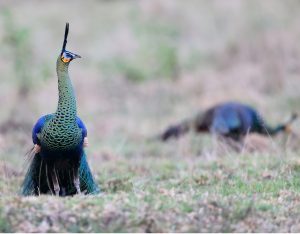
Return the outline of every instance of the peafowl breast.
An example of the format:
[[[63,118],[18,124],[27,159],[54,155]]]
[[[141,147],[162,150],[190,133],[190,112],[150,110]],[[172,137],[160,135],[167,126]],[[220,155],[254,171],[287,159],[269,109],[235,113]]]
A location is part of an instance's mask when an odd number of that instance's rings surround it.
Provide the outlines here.
[[[66,50],[67,39],[69,30],[69,23],[66,24],[63,46],[62,50],[57,60],[56,67],[58,82],[58,90],[59,96],[57,109],[55,113],[42,116],[35,125],[32,132],[32,138],[34,146],[33,152],[33,156],[22,186],[22,195],[53,194],[63,196],[78,194],[82,192],[86,194],[94,194],[99,192],[99,188],[95,182],[87,161],[84,149],[87,139],[87,130],[83,122],[77,115],[77,109],[75,93],[68,72],[70,62],[80,56]]]
[[[175,138],[179,137],[190,130],[194,130],[197,132],[209,132],[217,135],[231,138],[235,140],[239,140],[247,134],[253,132],[266,135],[275,135],[280,132],[289,130],[289,126],[297,117],[294,113],[291,119],[287,123],[279,124],[275,127],[272,127],[267,124],[256,110],[250,106],[236,102],[226,102],[214,106],[203,112],[201,112],[196,115],[177,124],[171,126],[164,131],[160,136],[161,140],[165,141],[171,138]]]

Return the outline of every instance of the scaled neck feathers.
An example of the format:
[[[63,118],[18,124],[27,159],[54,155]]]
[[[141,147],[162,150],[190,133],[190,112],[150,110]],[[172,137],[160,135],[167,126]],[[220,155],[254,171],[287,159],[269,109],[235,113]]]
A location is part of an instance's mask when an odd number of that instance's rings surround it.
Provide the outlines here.
[[[59,97],[57,109],[53,116],[53,118],[47,122],[42,130],[40,139],[43,146],[51,150],[64,150],[68,149],[73,148],[79,145],[82,140],[82,136],[81,131],[78,126],[76,122],[76,101],[74,91],[68,73],[68,64],[63,63],[59,57],[57,61],[57,69],[58,83]]]
[[[55,113],[57,117],[63,116],[62,117],[69,121],[76,121],[77,110],[76,105],[76,100],[74,90],[71,81],[69,77],[68,70],[69,65],[68,63],[64,63],[59,57],[57,60],[57,67],[58,85],[59,97],[57,109]]]

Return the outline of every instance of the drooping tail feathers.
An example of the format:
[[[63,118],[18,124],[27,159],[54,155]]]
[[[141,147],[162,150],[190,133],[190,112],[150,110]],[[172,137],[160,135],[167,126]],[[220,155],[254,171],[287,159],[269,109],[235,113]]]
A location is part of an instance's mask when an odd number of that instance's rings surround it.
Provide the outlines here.
[[[191,130],[194,126],[194,119],[187,119],[177,124],[169,126],[163,133],[159,135],[160,140],[165,141],[169,140],[171,138],[177,138]]]
[[[89,166],[87,160],[87,158],[85,152],[84,152],[82,157],[81,160],[79,171],[81,190],[82,191],[86,191],[86,194],[97,194],[101,191],[96,183]]]
[[[42,165],[41,164],[41,158],[39,154],[34,154],[33,149],[33,147],[30,152],[28,152],[26,156],[28,156],[27,163],[29,164],[28,167],[24,180],[22,184],[20,194],[24,196],[37,195],[39,194],[38,188],[36,184],[36,181],[39,174],[39,169]]]
[[[47,171],[48,170],[47,165],[45,161],[38,152],[38,154],[30,153],[30,164],[21,187],[20,195],[27,196],[45,194],[52,194],[53,192],[52,181]],[[91,171],[87,161],[86,155],[87,154],[83,153],[80,163],[79,171],[80,183],[80,190],[85,194],[99,194],[100,190],[94,179]],[[73,181],[69,172],[65,171],[63,172],[58,172],[59,183],[64,185],[60,195],[62,196],[75,195],[76,193],[76,189]]]

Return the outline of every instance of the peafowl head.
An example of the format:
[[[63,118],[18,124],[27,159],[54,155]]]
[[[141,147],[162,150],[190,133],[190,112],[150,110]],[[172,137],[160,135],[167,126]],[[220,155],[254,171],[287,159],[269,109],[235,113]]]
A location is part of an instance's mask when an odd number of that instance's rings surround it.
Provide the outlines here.
[[[81,56],[66,50],[67,39],[69,30],[69,23],[66,23],[64,39],[62,50],[60,56],[62,62],[68,64],[74,59],[79,58],[81,58]]]

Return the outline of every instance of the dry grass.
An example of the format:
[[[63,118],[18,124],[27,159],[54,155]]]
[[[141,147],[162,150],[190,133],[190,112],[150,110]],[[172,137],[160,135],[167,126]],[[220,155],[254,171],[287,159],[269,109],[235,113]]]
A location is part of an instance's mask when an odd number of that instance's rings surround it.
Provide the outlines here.
[[[55,1],[39,4],[35,0],[25,2],[0,2],[0,68],[1,72],[0,89],[0,129],[6,129],[0,133],[0,231],[59,232],[98,231],[151,232],[208,231],[223,232],[230,231],[239,232],[248,231],[281,232],[300,231],[299,194],[299,138],[292,136],[280,136],[274,139],[249,136],[243,152],[237,153],[213,141],[209,135],[197,136],[192,133],[177,141],[171,141],[165,144],[148,140],[166,126],[220,101],[237,100],[254,105],[272,125],[289,118],[291,112],[299,110],[300,104],[300,73],[299,26],[298,1],[195,1],[64,1]],[[31,146],[31,127],[40,115],[54,111],[57,100],[57,81],[55,77],[55,61],[61,45],[65,21],[70,21],[70,36],[68,48],[84,58],[71,64],[70,71],[77,95],[80,116],[88,126],[90,143],[88,157],[102,190],[102,195],[94,197],[57,198],[48,196],[34,198],[21,198],[17,194],[22,177],[25,153]],[[23,84],[16,70],[15,48],[6,40],[8,33],[3,25],[7,21],[14,24],[14,30],[21,38],[23,30],[28,32],[28,43],[20,45],[19,51],[32,51],[27,62],[21,60],[30,76],[29,94],[20,105],[20,90]],[[300,132],[299,121],[294,124],[295,134]],[[7,18],[6,8],[11,14],[12,18]]]

